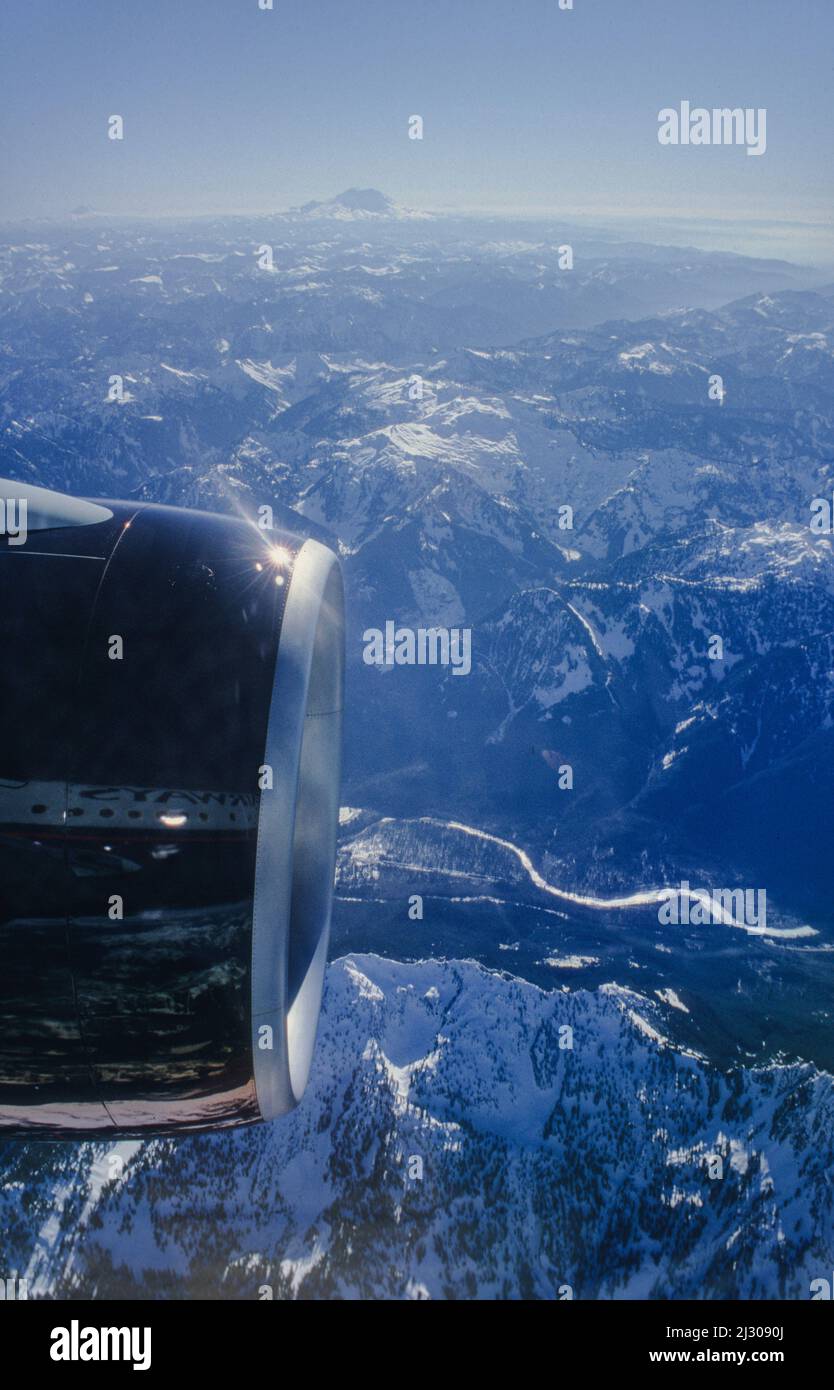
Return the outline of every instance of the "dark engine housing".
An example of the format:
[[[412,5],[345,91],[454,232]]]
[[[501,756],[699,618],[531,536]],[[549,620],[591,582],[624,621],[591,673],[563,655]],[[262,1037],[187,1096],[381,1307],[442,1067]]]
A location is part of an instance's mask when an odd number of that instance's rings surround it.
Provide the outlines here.
[[[339,563],[328,547],[244,520],[149,505],[83,502],[8,481],[0,485],[8,518],[25,502],[29,532],[0,534],[0,1132],[48,1138],[210,1129],[272,1118],[291,1109],[304,1091],[312,1057],[328,946],[338,814],[344,655],[343,593]]]

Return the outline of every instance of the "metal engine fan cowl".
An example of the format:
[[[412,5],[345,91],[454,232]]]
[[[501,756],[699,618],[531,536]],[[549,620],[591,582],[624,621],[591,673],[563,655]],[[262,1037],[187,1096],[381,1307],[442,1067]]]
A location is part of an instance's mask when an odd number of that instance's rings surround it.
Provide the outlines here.
[[[292,1109],[304,1091],[313,1053],[329,936],[338,813],[344,669],[344,606],[340,566],[334,553],[321,543],[224,516],[123,502],[83,502],[0,482],[3,499],[28,499],[28,532],[0,537],[0,1133],[66,1137],[204,1129],[271,1119]]]

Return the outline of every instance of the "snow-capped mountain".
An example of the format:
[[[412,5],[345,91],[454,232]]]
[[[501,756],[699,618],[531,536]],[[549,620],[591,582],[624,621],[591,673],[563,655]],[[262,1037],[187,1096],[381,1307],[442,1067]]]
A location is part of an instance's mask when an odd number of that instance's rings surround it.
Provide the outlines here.
[[[4,1146],[2,1197],[5,1267],[28,1279],[30,1297],[217,1298],[811,1298],[811,1282],[830,1273],[834,1244],[826,1142],[834,1117],[834,1082],[807,1065],[721,1073],[664,1041],[665,1019],[682,1003],[673,990],[659,1003],[616,985],[589,992],[549,992],[465,962],[401,964],[367,955],[335,962],[330,969],[313,1082],[301,1107],[285,1121],[228,1135],[140,1143]]]
[[[308,219],[331,218],[338,221],[351,221],[382,218],[407,219],[426,219],[431,217],[430,213],[404,207],[395,203],[386,195],[372,188],[350,188],[328,200],[320,201],[313,200],[291,211]]]

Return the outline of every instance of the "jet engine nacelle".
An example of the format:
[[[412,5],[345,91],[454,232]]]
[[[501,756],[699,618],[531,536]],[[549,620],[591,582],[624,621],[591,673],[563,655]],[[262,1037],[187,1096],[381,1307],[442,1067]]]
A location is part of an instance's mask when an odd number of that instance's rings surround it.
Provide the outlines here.
[[[285,1114],[302,1096],[311,1064],[328,946],[338,814],[344,655],[343,591],[339,563],[328,547],[243,520],[143,504],[85,502],[12,482],[2,482],[0,520],[0,1134],[52,1138],[192,1130],[245,1124]]]

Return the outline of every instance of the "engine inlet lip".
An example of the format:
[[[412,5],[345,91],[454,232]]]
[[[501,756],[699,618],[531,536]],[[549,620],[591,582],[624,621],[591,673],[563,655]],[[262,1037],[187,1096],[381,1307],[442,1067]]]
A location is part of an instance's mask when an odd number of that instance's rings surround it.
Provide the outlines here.
[[[264,765],[271,772],[272,788],[261,789],[254,882],[251,958],[252,1069],[258,1105],[263,1119],[270,1120],[295,1108],[304,1092],[310,1069],[318,1021],[328,949],[334,885],[344,691],[344,602],[340,564],[334,552],[313,539],[303,542],[294,560],[283,614],[267,728]],[[298,955],[302,963],[292,979],[291,966]]]

